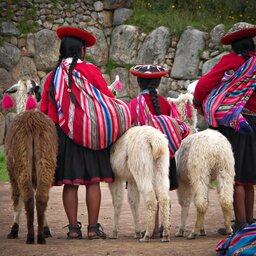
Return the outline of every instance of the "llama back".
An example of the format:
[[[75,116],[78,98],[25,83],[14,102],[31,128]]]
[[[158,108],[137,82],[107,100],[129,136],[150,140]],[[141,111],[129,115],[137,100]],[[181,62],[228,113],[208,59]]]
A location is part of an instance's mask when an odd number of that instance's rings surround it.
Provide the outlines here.
[[[51,120],[43,113],[38,111],[32,110],[28,110],[17,115],[12,122],[7,132],[5,140],[5,151],[7,158],[7,165],[8,171],[14,173],[12,174],[18,178],[23,169],[28,169],[28,173],[31,174],[31,179],[35,182],[35,174],[36,173],[32,174],[34,167],[39,170],[41,169],[38,163],[41,159],[45,159],[45,155],[47,155],[48,163],[54,171],[56,166],[56,162],[57,140],[57,135],[55,126]],[[35,163],[35,166],[32,166],[32,163]],[[24,161],[25,158],[29,161]],[[36,160],[35,162],[32,160]]]

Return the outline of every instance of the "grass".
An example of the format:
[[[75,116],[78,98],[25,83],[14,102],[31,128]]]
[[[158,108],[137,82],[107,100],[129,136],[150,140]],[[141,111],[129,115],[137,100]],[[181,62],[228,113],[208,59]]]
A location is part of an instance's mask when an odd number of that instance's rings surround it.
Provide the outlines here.
[[[9,179],[6,167],[5,158],[5,154],[1,149],[0,151],[0,181],[9,181]]]
[[[141,28],[145,32],[147,33],[160,26],[165,26],[169,28],[171,34],[179,36],[188,25],[203,31],[210,32],[216,25],[221,23],[225,25],[227,31],[233,24],[241,21],[255,24],[256,18],[254,10],[256,9],[256,0],[207,0],[209,1],[201,0],[162,0],[158,1],[150,0],[133,0],[133,15],[126,23],[131,25],[135,25]]]

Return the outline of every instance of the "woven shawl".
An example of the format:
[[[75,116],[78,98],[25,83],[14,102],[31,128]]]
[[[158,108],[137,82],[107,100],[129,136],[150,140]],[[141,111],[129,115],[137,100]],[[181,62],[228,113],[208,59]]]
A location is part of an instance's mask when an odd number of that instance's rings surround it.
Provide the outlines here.
[[[232,121],[237,119],[239,115],[242,111],[246,103],[249,99],[252,94],[255,90],[256,86],[256,57],[252,57],[242,65],[234,74],[228,81],[224,81],[219,84],[205,99],[202,106],[205,118],[209,125],[213,127],[217,127],[220,125],[231,126]]]
[[[71,90],[76,100],[75,105],[70,99],[68,84],[68,71],[69,65],[67,62],[63,62],[58,68],[56,73],[54,82],[55,88],[55,99],[57,103],[58,110],[59,124],[65,134],[73,140],[77,144],[94,150],[98,150],[106,148],[118,139],[131,125],[131,116],[128,104],[120,100],[106,96],[90,83],[85,76],[74,68],[72,76],[73,78]]]
[[[171,158],[174,157],[175,153],[179,148],[182,140],[183,139],[189,134],[189,129],[185,123],[166,115],[153,115],[150,111],[145,99],[143,95],[141,95],[137,97],[136,111],[136,120],[134,120],[136,126],[137,125],[147,125],[152,126],[157,129],[159,130],[164,134],[165,134],[168,140],[168,143],[170,155]]]

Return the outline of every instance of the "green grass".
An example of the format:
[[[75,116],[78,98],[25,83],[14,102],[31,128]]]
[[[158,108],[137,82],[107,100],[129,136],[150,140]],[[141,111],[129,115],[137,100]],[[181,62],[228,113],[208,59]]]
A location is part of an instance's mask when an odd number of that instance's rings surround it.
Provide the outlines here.
[[[0,181],[8,181],[9,179],[6,167],[5,158],[5,154],[4,152],[0,150]]]
[[[225,25],[226,30],[230,28],[233,24],[241,21],[255,24],[256,18],[255,14],[256,4],[256,0],[207,0],[209,1],[201,0],[162,0],[158,1],[150,0],[133,0],[133,15],[126,23],[131,25],[135,25],[141,28],[145,32],[147,33],[160,26],[165,26],[169,28],[171,34],[179,36],[188,25],[203,31],[209,32],[217,25],[221,23]]]

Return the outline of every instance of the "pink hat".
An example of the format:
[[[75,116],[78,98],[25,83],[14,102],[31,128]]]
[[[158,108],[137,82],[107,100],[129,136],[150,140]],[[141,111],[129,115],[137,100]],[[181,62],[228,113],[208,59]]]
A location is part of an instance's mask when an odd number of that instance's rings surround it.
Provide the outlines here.
[[[62,26],[64,27],[59,27],[56,31],[58,37],[61,39],[67,36],[74,37],[76,37],[82,40],[86,43],[86,47],[89,47],[95,44],[96,42],[96,37],[92,34],[80,28],[73,27],[67,26]]]
[[[221,42],[223,45],[227,45],[232,44],[233,41],[243,38],[248,37],[252,37],[256,36],[256,26],[251,24],[240,22],[242,23],[237,23],[233,25],[233,26],[225,35],[221,37]]]

